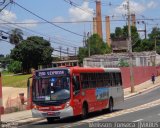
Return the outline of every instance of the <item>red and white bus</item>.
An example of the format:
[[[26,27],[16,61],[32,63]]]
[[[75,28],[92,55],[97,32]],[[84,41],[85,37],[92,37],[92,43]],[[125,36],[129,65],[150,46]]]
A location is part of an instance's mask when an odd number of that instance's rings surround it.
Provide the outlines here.
[[[121,72],[119,68],[95,68],[73,67],[62,67],[58,68],[52,68],[39,70],[35,71],[35,75],[33,76],[32,83],[31,91],[32,109],[32,113],[33,117],[38,117],[47,118],[48,122],[52,122],[55,118],[59,118],[59,119],[72,116],[81,115],[84,119],[89,112],[93,112],[102,110],[107,108],[112,112],[115,105],[120,102],[124,101],[124,95],[123,91],[122,82]]]

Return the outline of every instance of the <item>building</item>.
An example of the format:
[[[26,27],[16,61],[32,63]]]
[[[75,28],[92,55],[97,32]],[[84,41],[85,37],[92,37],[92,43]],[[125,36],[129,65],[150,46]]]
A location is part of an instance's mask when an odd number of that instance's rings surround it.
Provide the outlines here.
[[[121,61],[123,61],[129,64],[129,60],[130,58],[129,53],[110,53],[112,54],[98,55],[94,55],[89,58],[85,58],[83,61],[83,66],[86,67],[118,67],[121,65],[119,65]],[[151,51],[153,52],[133,52],[133,66],[154,66],[158,63],[160,62],[156,62],[156,57],[160,55],[157,55],[155,51]]]
[[[78,62],[77,56],[65,56],[60,58],[62,59],[58,61],[53,61],[52,63],[52,67],[56,67],[65,66],[78,66],[79,65]]]
[[[111,45],[112,51],[113,53],[126,52],[128,51],[128,42],[126,38],[119,38],[115,39],[112,39],[111,41]]]
[[[52,62],[52,67],[56,67],[65,66],[78,66],[78,60],[66,60],[62,61],[58,61]]]

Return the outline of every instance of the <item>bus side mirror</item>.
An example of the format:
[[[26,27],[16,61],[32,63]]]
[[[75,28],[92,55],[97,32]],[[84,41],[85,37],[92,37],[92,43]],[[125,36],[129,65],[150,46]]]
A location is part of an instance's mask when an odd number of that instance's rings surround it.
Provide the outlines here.
[[[33,77],[29,77],[27,81],[27,98],[30,98],[30,79]]]

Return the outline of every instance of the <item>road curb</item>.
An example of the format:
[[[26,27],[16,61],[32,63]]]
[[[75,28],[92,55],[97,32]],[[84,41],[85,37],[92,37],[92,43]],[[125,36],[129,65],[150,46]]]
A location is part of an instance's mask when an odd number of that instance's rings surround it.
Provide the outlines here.
[[[143,91],[138,92],[128,95],[124,96],[125,101],[126,100],[133,97],[143,93],[145,93],[152,90],[153,89],[157,88],[159,86],[160,86],[160,85],[157,85],[152,87],[151,87],[141,90]]]
[[[35,119],[33,118],[31,119],[30,120],[30,121],[23,120],[25,122],[19,122],[22,121],[22,120],[17,121],[18,125],[19,126],[23,126],[24,125],[33,123],[39,121],[44,120],[44,117],[43,119],[41,118],[36,119],[38,118]],[[28,119],[27,118],[27,120],[28,120]]]

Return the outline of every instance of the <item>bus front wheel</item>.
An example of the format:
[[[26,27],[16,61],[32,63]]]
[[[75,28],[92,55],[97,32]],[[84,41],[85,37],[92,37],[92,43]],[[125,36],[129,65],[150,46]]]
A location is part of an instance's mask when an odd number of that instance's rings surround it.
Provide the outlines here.
[[[86,119],[88,114],[88,107],[87,103],[84,103],[82,109],[82,119]]]
[[[110,98],[109,103],[109,112],[113,112],[113,100],[114,99]]]

